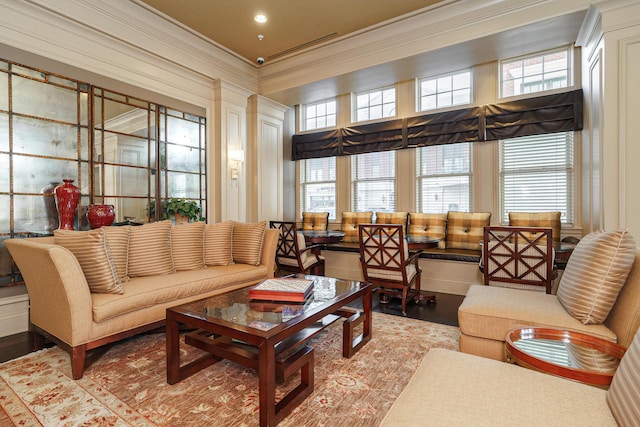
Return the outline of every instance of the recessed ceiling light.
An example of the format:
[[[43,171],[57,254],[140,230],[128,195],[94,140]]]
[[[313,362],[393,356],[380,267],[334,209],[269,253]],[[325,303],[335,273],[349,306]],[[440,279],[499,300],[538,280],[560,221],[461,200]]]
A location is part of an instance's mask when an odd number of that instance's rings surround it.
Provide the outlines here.
[[[259,14],[254,17],[254,20],[259,23],[263,23],[267,22],[267,18],[265,15]]]

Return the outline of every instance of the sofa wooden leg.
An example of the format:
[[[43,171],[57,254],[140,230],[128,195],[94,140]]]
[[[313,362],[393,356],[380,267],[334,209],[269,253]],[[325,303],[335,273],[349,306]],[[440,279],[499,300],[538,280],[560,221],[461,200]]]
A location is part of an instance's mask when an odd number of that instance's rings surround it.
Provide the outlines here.
[[[32,329],[32,330],[29,331],[30,338],[33,351],[37,351],[42,349],[44,348],[45,338],[43,335]]]
[[[75,381],[82,378],[85,366],[86,354],[86,345],[81,345],[79,346],[72,347],[70,352],[72,372],[72,376]]]

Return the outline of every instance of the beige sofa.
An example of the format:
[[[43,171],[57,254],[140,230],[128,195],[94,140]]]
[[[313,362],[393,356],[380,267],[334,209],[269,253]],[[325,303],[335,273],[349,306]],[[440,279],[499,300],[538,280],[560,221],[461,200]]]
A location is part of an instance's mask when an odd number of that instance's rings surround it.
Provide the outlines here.
[[[507,332],[513,328],[531,326],[542,326],[575,330],[600,337],[628,347],[640,325],[640,251],[633,246],[631,250],[631,258],[635,254],[633,265],[612,307],[603,323],[585,324],[569,313],[558,296],[544,293],[479,285],[471,285],[458,311],[458,319],[461,332],[459,351],[498,360],[505,360],[504,342]],[[567,273],[577,270],[579,274],[590,269],[576,266],[573,253],[561,280],[568,279]],[[607,268],[608,264],[604,261],[602,268]],[[582,281],[591,285],[591,279]],[[596,256],[586,251],[592,259]],[[565,286],[562,280],[560,286]]]
[[[73,378],[78,380],[84,374],[86,351],[163,325],[167,308],[255,284],[273,276],[278,231],[265,228],[265,223],[245,224],[228,221],[213,225],[203,223],[173,226],[167,221],[133,227],[109,227],[83,232],[56,232],[56,237],[10,239],[5,242],[25,281],[30,301],[30,320],[36,346],[41,346],[45,336],[70,352]],[[108,285],[96,281],[95,275],[102,271],[108,280]],[[106,259],[103,255],[105,246],[109,251]]]

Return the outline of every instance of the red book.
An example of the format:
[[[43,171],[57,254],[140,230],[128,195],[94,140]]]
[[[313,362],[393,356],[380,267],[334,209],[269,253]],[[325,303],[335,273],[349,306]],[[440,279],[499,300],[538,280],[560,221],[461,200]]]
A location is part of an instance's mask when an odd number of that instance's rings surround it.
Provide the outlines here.
[[[252,299],[277,301],[304,302],[312,291],[314,282],[312,280],[296,278],[275,278],[273,279],[268,279],[249,290],[249,297]]]

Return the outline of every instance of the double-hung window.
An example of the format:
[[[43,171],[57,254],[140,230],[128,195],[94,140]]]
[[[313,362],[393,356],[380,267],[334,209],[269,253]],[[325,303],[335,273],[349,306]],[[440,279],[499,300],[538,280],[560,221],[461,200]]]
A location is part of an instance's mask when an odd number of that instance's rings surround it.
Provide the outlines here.
[[[470,211],[471,205],[471,182],[472,178],[471,159],[471,143],[455,143],[457,144],[438,145],[418,148],[417,153],[416,165],[417,173],[417,210],[424,213],[445,213],[449,211]]]
[[[308,159],[300,161],[300,206],[301,212],[329,212],[329,219],[336,219],[336,157],[326,157],[326,158]]]
[[[363,154],[352,156],[351,162],[352,192],[352,209],[355,211],[369,211],[394,212],[396,207],[395,198],[395,151],[383,151]]]
[[[459,105],[470,104],[472,101],[472,85],[471,70],[465,70],[438,76],[420,79],[419,86],[420,111],[430,110],[450,107]]]
[[[337,114],[336,103],[335,99],[302,106],[302,127],[305,131],[331,127],[335,127]]]

